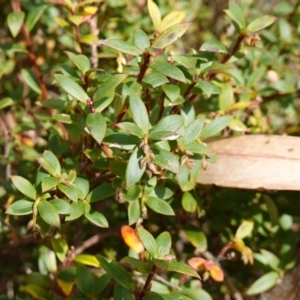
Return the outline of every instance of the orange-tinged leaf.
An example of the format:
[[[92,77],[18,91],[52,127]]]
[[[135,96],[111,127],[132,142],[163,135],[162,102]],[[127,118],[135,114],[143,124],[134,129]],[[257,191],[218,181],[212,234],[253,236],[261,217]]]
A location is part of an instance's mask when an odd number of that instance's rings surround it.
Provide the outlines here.
[[[204,264],[205,269],[209,271],[213,269],[214,265],[213,261],[206,261]]]
[[[60,279],[57,279],[57,283],[58,285],[62,291],[66,296],[70,296],[71,293],[74,285],[74,282],[70,281],[72,282],[67,282]]]
[[[206,270],[205,265],[206,262],[208,262],[204,259],[199,257],[195,257],[193,258],[192,258],[188,260],[188,264],[194,269],[198,271],[202,271]]]
[[[219,267],[214,265],[212,269],[210,270],[210,274],[212,278],[216,281],[221,282],[224,280],[224,274],[223,270]]]
[[[121,234],[124,241],[128,246],[130,248],[134,251],[139,254],[143,252],[144,251],[144,247],[139,238],[136,234],[135,230],[132,227],[125,225],[121,227]]]
[[[240,238],[235,238],[233,241],[233,249],[235,249],[237,251],[242,253],[243,252],[244,252],[246,247],[243,241],[244,240],[238,239]]]

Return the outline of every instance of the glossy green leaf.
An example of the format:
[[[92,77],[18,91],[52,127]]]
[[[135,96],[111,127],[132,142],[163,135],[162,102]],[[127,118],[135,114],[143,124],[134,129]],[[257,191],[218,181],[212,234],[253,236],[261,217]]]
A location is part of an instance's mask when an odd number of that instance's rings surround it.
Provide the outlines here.
[[[148,195],[151,196],[153,196],[162,199],[168,199],[172,197],[173,193],[173,191],[169,188],[161,186],[157,186],[153,189],[152,189]],[[146,194],[147,194],[145,189],[144,192]]]
[[[105,258],[101,256],[97,256],[98,261],[99,260],[102,267],[114,280],[126,289],[132,292],[134,292],[136,288],[136,284],[133,280],[131,276],[126,270],[126,269],[115,261],[113,261],[109,263]]]
[[[89,220],[92,223],[99,227],[106,228],[108,227],[108,222],[104,215],[101,213],[95,210],[90,210],[89,212],[85,214],[85,218]]]
[[[122,258],[119,263],[125,267],[125,268],[139,272],[143,274],[148,274],[151,272],[151,268],[148,263],[142,261],[138,259],[129,256],[125,256],[127,257]]]
[[[135,224],[141,216],[141,212],[140,201],[138,200],[137,200],[130,202],[128,205],[128,224],[131,225]]]
[[[148,197],[145,202],[146,205],[151,209],[156,212],[160,214],[172,216],[175,215],[175,214],[171,206],[164,200],[158,198],[152,197]]]
[[[33,200],[36,200],[36,190],[34,186],[27,180],[24,178],[20,176],[12,176],[11,179],[15,187],[24,195]]]
[[[205,41],[201,46],[199,50],[202,51],[212,52],[223,53],[228,53],[228,50],[226,46],[222,43],[218,41]]]
[[[70,214],[72,209],[70,203],[65,200],[61,199],[54,199],[49,201],[59,214],[66,215],[66,214]]]
[[[166,232],[162,232],[156,239],[156,241],[158,249],[158,256],[161,257],[162,257],[170,253],[171,248],[172,244],[172,241],[171,236],[169,232],[165,231]]]
[[[150,47],[150,43],[149,39],[147,35],[144,31],[140,30],[138,30],[134,33],[133,40],[133,45],[137,47],[143,51],[145,51],[145,49]]]
[[[21,292],[25,292],[32,296],[35,299],[42,300],[46,300],[50,299],[50,296],[47,290],[47,289],[44,288],[40,286],[33,284],[29,284],[27,285],[23,285],[19,288]]]
[[[58,83],[64,91],[74,98],[86,104],[86,103],[89,98],[89,97],[87,94],[79,84],[74,81],[74,80],[67,76],[59,74],[54,75],[55,78]]]
[[[195,141],[199,136],[204,126],[204,118],[200,118],[202,119],[197,119],[190,123],[187,127],[185,133],[183,137],[183,144],[189,144]]]
[[[161,296],[163,300],[176,300],[180,299],[181,300],[192,300],[196,298],[192,297],[194,298],[191,298],[181,293],[176,293],[172,294],[160,294],[160,296]],[[198,298],[196,299],[206,300],[208,300],[201,296]],[[211,297],[210,300],[212,300]]]
[[[265,274],[255,281],[246,292],[247,295],[255,295],[260,294],[270,289],[274,286],[275,286],[278,279],[279,279],[279,274],[276,272],[272,271],[270,272]]]
[[[192,227],[194,228],[188,228],[184,230],[184,234],[185,233],[188,240],[193,246],[203,252],[207,250],[207,239],[204,233],[198,230],[200,229],[196,228]]]
[[[0,110],[6,107],[13,105],[14,103],[13,99],[8,97],[6,97],[0,100]]]
[[[184,119],[179,115],[168,115],[160,120],[150,131],[149,135],[150,139],[162,139],[166,137],[170,136],[171,133],[176,133],[177,130],[183,125]]]
[[[71,221],[79,218],[85,213],[85,209],[84,204],[82,201],[77,201],[79,202],[75,202],[71,203],[71,211],[70,215],[69,215],[64,219],[67,221]]]
[[[152,48],[164,49],[165,48],[173,43],[185,33],[190,26],[190,23],[181,23],[179,24],[175,24],[168,28],[157,37],[155,39],[152,44]]]
[[[139,127],[133,123],[127,122],[120,122],[122,123],[118,123],[117,126],[119,128],[126,133],[137,136],[138,137],[142,138],[144,134],[143,130]]]
[[[45,200],[43,201],[41,201],[38,205],[38,211],[41,218],[48,224],[55,227],[60,227],[60,220],[59,215],[54,206],[49,202]]]
[[[67,51],[65,53],[67,54],[70,59],[71,59],[81,72],[83,74],[90,70],[91,66],[90,67],[90,62],[87,56],[83,55],[77,55],[71,52]]]
[[[141,49],[127,42],[121,40],[113,39],[106,39],[108,40],[103,40],[101,41],[101,45],[104,45],[118,51],[135,56],[141,55],[143,52]]]
[[[96,113],[91,113],[87,116],[86,123],[87,126],[93,138],[100,144],[101,144],[106,132],[106,122],[104,118],[101,113],[95,112]]]
[[[161,295],[157,293],[152,291],[149,291],[145,293],[145,300],[165,300],[160,296]]]
[[[234,101],[234,97],[232,85],[227,83],[226,83],[222,85],[221,92],[219,95],[219,109],[225,112],[229,110]]]
[[[111,95],[119,84],[124,81],[124,79],[129,75],[125,74],[119,74],[111,76],[107,79],[106,79],[95,92],[93,96],[94,101],[96,102]],[[105,108],[104,106],[103,109]]]
[[[76,284],[80,290],[84,295],[88,296],[90,295],[94,285],[94,279],[92,275],[89,271],[87,267],[83,265],[79,265],[77,268],[77,273]]]
[[[169,82],[168,78],[165,76],[161,74],[157,73],[152,73],[143,78],[142,82],[145,84],[150,85],[152,87],[156,87],[161,86]]]
[[[228,125],[232,118],[232,116],[223,116],[213,120],[212,122],[205,126],[201,133],[200,137],[203,141],[204,140],[217,134],[218,133],[219,133]]]
[[[129,104],[132,115],[132,117],[136,125],[140,128],[141,128],[144,133],[148,133],[151,127],[147,110],[144,103],[143,102],[139,97],[135,96],[131,96],[129,100]]]
[[[51,241],[51,245],[57,257],[60,261],[60,262],[64,262],[67,256],[69,249],[68,245],[65,239],[61,238],[52,238]]]
[[[254,222],[252,221],[243,221],[241,225],[238,228],[235,235],[236,238],[243,239],[251,235],[252,232],[254,227]]]
[[[89,266],[97,268],[98,268],[102,265],[100,263],[94,255],[86,254],[79,254],[75,256],[74,260],[75,262],[83,264]]]
[[[235,2],[230,1],[229,4],[229,9],[224,10],[227,15],[238,25],[238,29],[240,30],[245,28],[246,27],[246,23],[243,11],[241,9]]]
[[[89,192],[90,188],[89,181],[87,179],[80,177],[76,177],[76,178],[73,183],[73,185],[77,188],[78,198],[84,200],[87,196]]]
[[[177,174],[179,171],[179,169],[180,165],[178,160],[175,155],[168,151],[163,149],[157,148],[153,149],[153,150],[155,157],[153,161],[154,163],[163,168]]]
[[[155,71],[161,74],[166,76],[184,83],[186,82],[186,79],[184,73],[177,67],[171,64],[161,61],[155,61],[154,63],[150,65],[150,68]]]
[[[140,226],[137,230],[137,234],[145,248],[153,258],[157,257],[158,255],[158,247],[156,241],[149,231],[141,227]]]
[[[152,0],[147,0],[147,5],[148,11],[155,29],[157,30],[158,29],[161,22],[161,14],[159,8],[156,3]]]
[[[147,167],[140,168],[140,160],[143,156],[142,151],[137,148],[135,148],[130,157],[128,163],[126,170],[126,186],[128,187],[132,186],[138,182],[141,178],[145,171],[145,168]]]
[[[58,189],[70,199],[74,202],[77,202],[78,198],[78,195],[77,190],[74,186],[70,186],[63,184],[58,184]]]
[[[184,192],[182,198],[182,205],[185,211],[187,212],[194,213],[196,210],[198,205],[196,200],[191,193],[187,192]]]
[[[108,274],[103,274],[102,276],[98,277],[98,276],[94,278],[95,285],[94,285],[92,293],[95,296],[97,296],[104,290],[111,280],[111,276]]]
[[[253,33],[263,29],[269,26],[274,23],[277,18],[273,16],[267,15],[260,17],[256,19],[251,22],[250,23],[246,28],[246,29],[249,33]]]
[[[111,186],[113,185],[106,183],[108,184],[102,184],[98,186],[98,187],[91,191],[87,197],[87,201],[91,203],[95,202],[100,201],[107,198],[115,195],[115,189]]]
[[[32,201],[24,200],[23,199],[12,203],[8,208],[6,211],[7,214],[14,215],[19,215],[17,216],[32,214],[33,212],[33,203]]]
[[[47,191],[49,191],[55,188],[56,188],[56,186],[60,183],[60,179],[53,177],[49,177],[51,176],[43,178],[42,183],[42,191],[43,193]]]
[[[25,27],[30,31],[32,30],[35,25],[44,13],[48,6],[49,5],[36,5],[30,9],[26,17],[25,23]]]
[[[7,19],[7,24],[11,33],[13,37],[16,37],[18,34],[22,26],[24,20],[25,14],[25,13],[21,11],[19,12],[12,12],[8,14]]]
[[[180,89],[177,85],[171,84],[166,84],[165,86],[164,84],[162,88],[167,97],[173,102],[179,97],[180,93]]]
[[[26,69],[22,69],[21,72],[23,78],[25,83],[34,91],[38,94],[41,95],[42,93],[41,89],[38,83],[34,74],[31,70]]]
[[[119,132],[121,133],[115,133],[107,136],[103,139],[103,143],[108,145],[109,147],[113,147],[127,150],[131,150],[141,143],[141,139],[135,136],[123,133]]]
[[[56,156],[51,152],[47,150],[45,150],[42,157],[37,159],[40,165],[48,172],[54,177],[61,174],[61,168],[60,163]]]
[[[168,271],[171,271],[183,274],[189,275],[193,277],[199,278],[200,280],[200,277],[196,271],[186,264],[179,262],[175,261],[171,261],[168,266]]]
[[[248,130],[247,126],[241,121],[238,119],[234,118],[229,122],[228,126],[231,130],[241,132],[247,132]]]

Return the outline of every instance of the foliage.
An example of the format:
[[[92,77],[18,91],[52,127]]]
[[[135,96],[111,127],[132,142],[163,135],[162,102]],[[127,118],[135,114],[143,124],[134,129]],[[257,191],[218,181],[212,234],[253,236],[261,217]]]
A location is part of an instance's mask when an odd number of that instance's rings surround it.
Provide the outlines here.
[[[238,290],[245,295],[259,294],[271,288],[295,262],[291,256],[296,244],[296,233],[292,231],[295,211],[285,205],[285,201],[296,196],[216,189],[197,185],[198,176],[212,163],[216,163],[216,156],[207,143],[210,138],[248,133],[299,133],[296,107],[293,96],[299,92],[297,79],[291,70],[298,40],[292,40],[292,33],[296,28],[296,8],[287,2],[279,2],[275,7],[275,17],[251,6],[251,0],[241,6],[231,1],[224,14],[217,5],[186,1],[128,1],[76,0],[22,1],[16,0],[2,5],[4,41],[0,47],[1,108],[1,169],[3,186],[0,190],[1,202],[1,256],[7,257],[1,271],[14,286],[0,290],[4,299],[46,299],[219,299]]]

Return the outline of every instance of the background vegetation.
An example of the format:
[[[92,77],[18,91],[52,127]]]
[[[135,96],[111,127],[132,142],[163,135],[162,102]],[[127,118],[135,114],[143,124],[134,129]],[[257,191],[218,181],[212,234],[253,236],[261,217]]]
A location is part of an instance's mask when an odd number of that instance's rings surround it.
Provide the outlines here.
[[[1,1],[0,17],[0,175],[0,299],[225,299],[250,299],[274,287],[295,264],[299,240],[299,192],[249,191],[196,185],[198,177],[216,158],[205,142],[212,136],[224,137],[245,134],[276,134],[299,135],[299,40],[300,22],[299,1],[190,1],[130,1],[126,0],[92,1],[58,0]]]

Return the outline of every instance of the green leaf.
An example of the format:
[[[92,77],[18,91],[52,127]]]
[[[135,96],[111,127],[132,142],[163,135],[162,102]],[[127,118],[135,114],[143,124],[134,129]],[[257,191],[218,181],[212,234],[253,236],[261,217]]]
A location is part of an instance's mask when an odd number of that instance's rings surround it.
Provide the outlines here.
[[[142,261],[132,257],[127,256],[123,258],[122,258],[119,263],[125,267],[135,271],[139,272],[143,274],[148,274],[151,272],[151,268],[148,263]]]
[[[173,43],[185,33],[190,26],[190,23],[179,23],[181,24],[176,24],[168,28],[158,36],[155,39],[152,44],[151,48],[163,49],[172,44]]]
[[[238,27],[239,31],[245,28],[246,27],[246,23],[245,18],[243,12],[240,7],[235,3],[231,1],[229,3],[229,10],[224,10],[227,15],[235,22]]]
[[[164,200],[158,198],[152,197],[148,197],[145,202],[146,205],[151,209],[156,212],[160,214],[172,216],[175,215],[175,214],[171,206]]]
[[[75,256],[74,261],[85,265],[90,266],[97,268],[98,268],[102,265],[100,263],[94,255],[86,254],[78,254],[80,255],[76,255],[76,258]]]
[[[186,15],[186,13],[182,11],[173,11],[169,13],[162,19],[162,20],[158,29],[159,32],[163,32],[164,31],[168,28],[176,24],[181,23],[184,19]]]
[[[78,195],[77,190],[74,186],[70,186],[63,184],[58,184],[58,189],[70,199],[74,202],[77,202],[78,198]]]
[[[131,96],[129,99],[129,104],[132,115],[132,117],[136,125],[140,128],[141,128],[144,134],[148,133],[151,126],[149,119],[148,113],[144,103],[143,102],[139,97],[135,96]]]
[[[145,51],[145,49],[150,47],[150,43],[149,39],[147,35],[144,31],[140,30],[138,30],[134,33],[133,40],[134,45],[143,51]]]
[[[59,215],[54,206],[49,202],[45,200],[42,200],[38,205],[38,211],[41,218],[48,224],[55,227],[60,227],[60,220]]]
[[[104,215],[99,212],[95,210],[91,209],[88,213],[85,214],[85,218],[89,220],[92,223],[99,227],[108,228],[108,224],[107,220]]]
[[[83,75],[87,73],[86,72],[90,70],[91,66],[90,67],[90,62],[87,56],[83,55],[77,55],[71,52],[67,51],[64,52],[68,55],[68,56],[74,63],[76,65]]]
[[[147,5],[148,11],[155,29],[157,30],[158,29],[161,22],[161,15],[160,10],[156,3],[152,0],[147,0]]]
[[[184,192],[182,198],[182,205],[185,211],[190,213],[194,213],[196,210],[198,205],[196,200],[191,193],[187,192]]]
[[[141,215],[141,211],[140,202],[139,200],[135,200],[135,201],[130,202],[128,206],[128,219],[129,225],[132,225],[136,223],[140,217]]]
[[[7,19],[7,23],[10,31],[13,37],[16,37],[18,34],[22,26],[24,20],[25,14],[26,13],[19,11],[21,12],[12,12],[8,14]]]
[[[49,5],[38,5],[34,4],[36,5],[30,9],[27,15],[25,23],[25,27],[30,31],[31,31],[40,18],[44,13],[48,6]]]
[[[82,293],[88,297],[93,289],[94,283],[94,279],[93,277],[86,266],[82,265],[79,265],[77,268],[77,273],[76,284]]]
[[[51,245],[57,257],[60,261],[60,262],[64,262],[68,254],[69,248],[67,243],[65,239],[61,238],[52,238],[51,241]]]
[[[156,61],[148,67],[152,68],[151,69],[161,74],[166,76],[184,83],[186,82],[186,79],[183,72],[177,67],[171,64],[161,61]]]
[[[144,134],[143,130],[139,127],[133,123],[127,122],[121,122],[123,123],[118,123],[117,126],[119,128],[126,133],[137,136],[138,137],[142,138]]]
[[[184,120],[182,116],[178,115],[168,115],[160,120],[150,131],[149,136],[150,139],[161,139],[168,138],[172,132],[174,134],[183,124]]]
[[[100,45],[104,45],[118,51],[135,56],[138,56],[142,54],[143,52],[141,49],[127,42],[121,40],[113,39],[107,39],[101,41]]]
[[[88,114],[86,121],[86,124],[93,138],[100,144],[101,144],[106,132],[106,122],[104,118],[101,113],[95,112],[96,113],[92,113]]]
[[[155,157],[153,161],[156,164],[167,170],[168,170],[176,174],[178,174],[180,165],[178,160],[175,155],[168,151],[163,149],[157,148],[153,149],[153,150]]]
[[[20,216],[21,215],[25,215],[32,214],[33,212],[33,203],[32,201],[24,200],[23,199],[12,203],[8,208],[6,211],[6,213],[12,215],[16,215]]]
[[[87,196],[89,192],[90,187],[89,182],[87,179],[80,177],[76,177],[75,182],[74,180],[73,185],[77,188],[78,198],[82,200],[84,200]]]
[[[258,31],[263,29],[264,28],[269,26],[274,23],[277,18],[273,16],[267,15],[260,17],[256,19],[251,22],[250,23],[246,28],[246,30],[250,33],[254,33]]]
[[[202,252],[206,251],[207,249],[207,239],[204,233],[198,230],[200,229],[196,228],[192,227],[194,228],[188,228],[184,230],[185,233],[188,240],[191,244]]]
[[[23,285],[19,287],[20,292],[25,292],[27,293],[35,299],[42,300],[46,300],[50,299],[50,296],[47,290],[44,288],[40,286],[32,284],[27,284],[29,285]]]
[[[112,261],[110,264],[104,257],[100,256],[97,256],[97,259],[100,261],[101,265],[106,272],[118,283],[126,289],[133,293],[134,292],[136,288],[136,284],[133,280],[131,276],[126,270],[123,266],[119,265],[116,261]]]
[[[56,80],[63,90],[74,98],[86,104],[87,100],[90,99],[86,92],[85,92],[81,86],[72,79],[69,77],[64,75],[58,74],[54,75],[54,76]]]
[[[13,105],[14,103],[13,99],[9,97],[6,97],[0,100],[0,110],[6,107]]]
[[[195,141],[199,136],[204,126],[204,118],[200,119],[197,119],[191,122],[187,127],[185,133],[183,137],[183,144],[189,144]]]
[[[161,257],[162,257],[170,253],[171,248],[172,244],[172,241],[170,233],[165,231],[166,232],[162,232],[156,239],[156,241],[158,249],[158,256]]]
[[[37,159],[40,165],[49,173],[53,176],[56,177],[57,175],[61,175],[61,167],[59,161],[55,155],[51,152],[47,150],[45,150],[42,157]]]
[[[70,214],[72,209],[70,203],[65,200],[61,199],[54,199],[49,201],[54,208],[55,208],[58,213],[63,215]]]
[[[169,81],[167,77],[161,74],[157,73],[152,73],[143,78],[142,83],[149,85],[154,88],[165,84],[166,83],[170,82]]]
[[[120,83],[124,81],[124,79],[129,75],[125,74],[119,74],[111,76],[103,83],[102,83],[100,87],[96,90],[93,96],[93,98],[95,102],[99,101],[104,98],[113,94],[116,88]],[[105,107],[101,108],[104,109]]]
[[[199,50],[202,51],[211,52],[224,53],[228,53],[228,50],[226,46],[222,43],[218,41],[207,41],[203,43]]]
[[[36,80],[35,76],[31,70],[23,69],[22,68],[21,73],[23,78],[26,84],[34,91],[41,96],[42,92]]]
[[[236,238],[243,239],[250,235],[251,235],[252,232],[254,227],[254,222],[252,221],[243,221],[241,225],[238,228],[235,235]]]
[[[102,142],[109,145],[109,147],[113,147],[127,150],[131,150],[141,143],[141,139],[135,136],[123,133],[119,132],[121,133],[116,133],[109,135],[104,138]]]
[[[145,300],[164,300],[159,294],[152,291],[149,291],[145,293]]]
[[[195,298],[196,297],[191,298],[181,293],[175,293],[171,294],[160,294],[160,295],[163,299],[164,300],[179,300],[177,299],[184,300],[192,300],[197,298]],[[198,299],[205,300],[212,300],[212,298],[206,299],[208,298],[204,298],[201,294],[201,296],[196,299]],[[204,291],[202,288],[201,291]],[[196,290],[194,289],[193,289],[194,291]],[[194,296],[196,296],[195,294]]]
[[[139,160],[143,157],[143,154],[141,150],[137,148],[135,148],[130,157],[128,163],[126,170],[126,186],[128,187],[132,186],[138,182],[141,178],[145,171],[146,167],[140,168]]]
[[[152,189],[148,195],[151,196],[153,196],[162,199],[168,199],[172,197],[173,193],[173,191],[169,188],[168,188],[161,186],[157,186],[153,189]],[[147,194],[145,189],[144,192],[146,194]]]
[[[94,278],[95,284],[93,288],[93,294],[94,296],[98,296],[106,287],[109,283],[111,279],[111,276],[109,274],[105,274],[99,277],[97,276]]]
[[[232,85],[230,84],[226,83],[222,85],[221,92],[219,95],[219,109],[225,112],[229,110],[234,101],[234,97]]]
[[[15,187],[24,195],[33,200],[36,200],[36,190],[34,186],[27,180],[24,178],[20,176],[12,176],[11,179]]]
[[[85,210],[84,203],[81,201],[77,201],[79,202],[75,202],[71,203],[71,211],[70,215],[65,218],[66,221],[71,221],[77,219],[82,216],[85,212]]]
[[[183,274],[189,275],[193,277],[199,278],[200,280],[200,277],[196,271],[186,264],[179,262],[174,261],[170,261],[170,262],[167,269],[169,271],[171,271]]]
[[[223,116],[213,120],[212,122],[205,126],[201,133],[200,137],[203,141],[204,140],[215,135],[220,132],[228,125],[232,118],[232,116]]]
[[[271,271],[271,272],[265,274],[255,281],[246,292],[247,295],[253,295],[260,294],[270,289],[274,286],[275,286],[278,279],[279,279],[279,275],[278,272]]]
[[[177,85],[171,84],[166,84],[162,86],[162,88],[167,97],[173,102],[179,97],[180,93],[180,89]]]
[[[137,234],[145,248],[153,258],[156,258],[158,255],[158,247],[156,241],[149,231],[141,227],[140,227],[138,228],[137,229]]]
[[[135,298],[133,294],[124,287],[121,285],[117,283],[115,283],[113,293],[113,299],[131,300],[134,300]]]
[[[228,126],[231,130],[240,132],[244,132],[248,131],[248,129],[246,125],[241,121],[238,119],[234,118],[229,122]]]
[[[112,185],[108,183],[106,184],[102,184],[90,192],[86,200],[91,203],[95,202],[100,201],[107,198],[115,195],[115,190],[112,186]]]
[[[41,186],[42,186],[42,191],[43,193],[49,191],[53,189],[60,183],[60,179],[53,177],[50,176],[48,177],[43,178]]]

